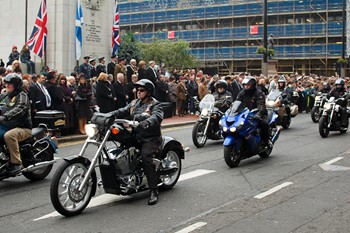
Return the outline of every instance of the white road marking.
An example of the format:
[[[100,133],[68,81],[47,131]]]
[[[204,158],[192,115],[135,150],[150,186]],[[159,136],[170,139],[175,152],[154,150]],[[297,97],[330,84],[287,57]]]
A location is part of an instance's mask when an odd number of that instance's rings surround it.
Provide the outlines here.
[[[200,228],[208,224],[204,222],[198,222],[185,228],[179,231],[175,232],[176,233],[188,233]]]
[[[323,164],[326,165],[330,165],[344,158],[342,157],[338,157],[336,158],[331,160]]]
[[[334,163],[344,158],[342,157],[338,157],[336,158],[331,160],[325,163],[318,165],[325,171],[343,171],[350,170],[350,167],[339,166],[337,165],[331,165]]]
[[[87,207],[88,208],[90,208],[111,203],[124,199],[128,198],[128,196],[122,196],[110,194],[103,194],[101,195],[96,197],[92,199]],[[201,170],[197,170],[181,175],[178,181],[182,181],[201,176],[215,172],[216,171],[210,170],[205,170],[199,169]],[[44,219],[61,216],[57,211],[55,211],[51,213],[35,219],[33,221],[43,220]]]
[[[214,170],[206,170],[200,169],[198,170],[197,170],[181,175],[178,181],[182,181],[186,180],[200,176],[201,176],[215,172]]]
[[[269,190],[258,195],[254,196],[254,198],[259,199],[261,199],[265,197],[274,193],[275,192],[279,191],[279,190],[292,184],[294,183],[292,182],[286,182],[273,188]]]

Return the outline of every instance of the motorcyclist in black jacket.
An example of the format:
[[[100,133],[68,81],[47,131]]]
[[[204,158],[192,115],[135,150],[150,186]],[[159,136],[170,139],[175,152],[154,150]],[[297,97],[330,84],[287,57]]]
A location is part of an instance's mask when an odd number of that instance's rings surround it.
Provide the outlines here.
[[[287,91],[286,84],[286,80],[284,76],[281,76],[278,80],[278,89],[281,93],[282,91],[282,101],[281,101],[285,106],[286,113],[290,116],[291,110],[289,104],[290,103],[292,98],[292,94],[293,94],[289,88]]]
[[[216,90],[213,94],[214,97],[216,102],[215,107],[217,107],[221,112],[225,112],[230,106],[232,102],[232,94],[228,91],[227,90],[228,85],[226,81],[224,80],[218,80],[215,84],[215,90]]]
[[[344,80],[340,78],[335,81],[335,87],[331,90],[327,96],[327,98],[333,97],[336,99],[338,99],[344,97],[344,101],[341,101],[343,102],[338,104],[341,106],[340,115],[341,113],[341,125],[344,127],[346,127],[348,115],[347,114],[347,104],[349,97],[349,95],[346,95],[345,85],[345,81]]]
[[[269,131],[269,126],[267,122],[267,112],[265,102],[265,96],[263,92],[257,88],[257,82],[255,78],[251,76],[246,76],[242,83],[244,89],[238,94],[237,99],[238,100],[245,104],[246,107],[251,110],[254,109],[258,109],[255,116],[254,115],[254,119],[258,121],[261,130],[260,132],[262,140],[264,146],[268,146],[270,145],[269,134],[268,129]]]
[[[142,79],[135,83],[135,87],[137,91],[137,97],[139,98],[134,100],[124,108],[109,112],[117,118],[126,118],[140,122],[136,129],[136,136],[142,143],[141,153],[143,166],[150,190],[150,196],[148,202],[149,205],[155,205],[158,201],[158,190],[157,186],[158,180],[156,169],[152,159],[158,154],[162,142],[161,135],[161,124],[164,114],[160,103],[154,98],[155,86],[150,80]]]

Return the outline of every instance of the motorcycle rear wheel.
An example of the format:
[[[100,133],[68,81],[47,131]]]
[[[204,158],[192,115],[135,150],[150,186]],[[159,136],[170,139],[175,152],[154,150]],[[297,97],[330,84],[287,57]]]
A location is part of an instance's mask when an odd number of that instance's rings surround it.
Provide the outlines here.
[[[348,129],[349,125],[349,121],[347,121],[346,129],[339,130],[341,134],[346,133]]]
[[[67,217],[74,216],[80,214],[87,206],[96,190],[97,183],[96,174],[93,172],[85,187],[84,187],[82,191],[78,191],[78,188],[83,180],[84,176],[88,169],[86,165],[78,162],[64,161],[54,174],[50,189],[50,193],[51,201],[55,209],[61,214]]]
[[[206,123],[197,121],[194,125],[193,127],[192,134],[192,138],[194,145],[198,148],[200,148],[204,146],[207,140],[207,136],[205,134],[204,136],[205,124]]]
[[[329,134],[329,130],[330,131],[328,127],[328,118],[323,116],[320,118],[319,125],[319,133],[322,138],[326,138]]]
[[[224,159],[227,165],[231,168],[237,167],[240,164],[241,160],[240,156],[236,157],[234,151],[233,147],[231,146],[224,146]]]
[[[170,169],[176,167],[177,167],[177,171],[171,174],[167,175],[163,175],[159,178],[162,180],[162,184],[159,188],[162,190],[168,190],[174,187],[178,180],[180,176],[182,167],[180,155],[177,149],[175,148],[170,148],[166,153],[165,159],[164,157],[161,162],[162,162],[161,166],[163,166],[163,169]]]
[[[320,116],[319,107],[313,107],[311,113],[311,118],[314,123],[315,123],[319,122],[320,118]]]
[[[46,167],[30,172],[24,172],[22,173],[24,177],[25,177],[31,181],[37,181],[42,180],[48,176],[52,169],[53,165],[51,164]],[[38,157],[35,160],[35,162],[39,163],[40,162],[50,161],[54,160],[54,154],[51,148],[48,148],[45,150],[36,156]],[[37,153],[41,151],[44,148],[35,148],[33,151],[33,153]],[[29,166],[28,164],[26,167]]]

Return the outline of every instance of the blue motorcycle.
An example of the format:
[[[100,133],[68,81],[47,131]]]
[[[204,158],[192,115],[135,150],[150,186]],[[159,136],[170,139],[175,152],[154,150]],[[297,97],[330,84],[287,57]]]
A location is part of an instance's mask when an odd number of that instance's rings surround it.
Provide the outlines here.
[[[266,158],[271,154],[273,147],[279,136],[281,129],[276,127],[276,123],[278,115],[271,110],[268,111],[268,119],[270,139],[272,143],[266,146],[263,146],[258,126],[258,121],[254,119],[257,109],[250,110],[240,101],[235,101],[221,119],[219,123],[221,127],[224,140],[224,158],[227,165],[232,168],[237,167],[242,159],[250,158],[255,155],[258,155],[262,158]]]

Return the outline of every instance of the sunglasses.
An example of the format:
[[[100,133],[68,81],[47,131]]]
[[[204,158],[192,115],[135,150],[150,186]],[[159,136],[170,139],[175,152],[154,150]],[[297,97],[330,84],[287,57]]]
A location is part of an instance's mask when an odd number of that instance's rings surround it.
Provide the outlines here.
[[[147,90],[145,89],[139,89],[136,91],[141,92],[145,92]]]

